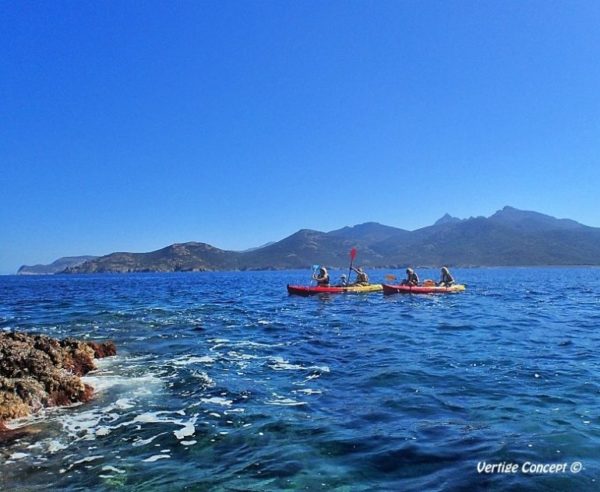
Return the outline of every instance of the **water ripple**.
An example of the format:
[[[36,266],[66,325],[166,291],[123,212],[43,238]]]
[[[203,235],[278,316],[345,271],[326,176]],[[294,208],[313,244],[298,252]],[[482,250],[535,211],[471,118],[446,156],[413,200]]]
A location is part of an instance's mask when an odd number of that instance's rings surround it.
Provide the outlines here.
[[[454,272],[469,288],[464,294],[449,296],[410,296],[354,295],[307,298],[288,297],[284,286],[305,280],[306,272],[277,272],[17,278],[0,279],[0,328],[94,339],[114,338],[119,348],[119,356],[101,362],[99,369],[86,378],[98,390],[94,402],[68,409],[51,410],[19,423],[28,433],[0,449],[4,489],[192,490],[591,490],[597,488],[600,436],[599,400],[600,282],[598,269],[594,269],[473,269]],[[478,475],[477,462],[540,462],[582,461],[586,469],[579,475]],[[555,276],[574,282],[558,290]],[[391,272],[373,272],[374,281]]]

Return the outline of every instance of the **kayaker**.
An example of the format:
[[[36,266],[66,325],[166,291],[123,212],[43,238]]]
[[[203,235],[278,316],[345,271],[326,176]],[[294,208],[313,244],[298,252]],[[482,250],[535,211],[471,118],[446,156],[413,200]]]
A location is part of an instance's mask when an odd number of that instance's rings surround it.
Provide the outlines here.
[[[344,273],[340,276],[340,280],[338,284],[339,287],[344,287],[348,286],[347,277]]]
[[[357,275],[356,281],[352,284],[354,285],[358,285],[365,286],[369,285],[369,280],[368,276],[364,270],[360,267],[356,268],[352,266],[352,269]]]
[[[454,278],[453,277],[450,273],[448,268],[444,266],[444,267],[441,268],[441,278],[437,285],[439,286],[443,286],[448,287],[454,284],[455,282]]]
[[[407,268],[406,271],[407,277],[406,279],[402,281],[402,285],[416,286],[419,284],[419,280],[418,276],[415,271],[411,268]]]
[[[313,275],[312,279],[316,281],[318,286],[329,286],[330,282],[330,280],[329,275],[326,268],[322,266],[319,269],[317,274],[313,274]]]

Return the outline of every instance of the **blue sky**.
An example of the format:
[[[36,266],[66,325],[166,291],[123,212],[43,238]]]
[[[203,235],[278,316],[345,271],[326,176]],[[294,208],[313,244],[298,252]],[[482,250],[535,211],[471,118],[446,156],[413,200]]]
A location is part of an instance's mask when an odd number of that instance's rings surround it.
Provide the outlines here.
[[[174,242],[203,241],[225,249],[241,249],[279,239],[301,228],[329,230],[370,220],[410,229],[428,225],[447,212],[460,217],[490,214],[507,204],[599,226],[600,140],[600,2],[500,1],[342,1],[260,1],[236,2],[3,2],[0,18],[0,164],[0,273],[12,273],[23,263],[49,262],[60,256],[157,249]]]

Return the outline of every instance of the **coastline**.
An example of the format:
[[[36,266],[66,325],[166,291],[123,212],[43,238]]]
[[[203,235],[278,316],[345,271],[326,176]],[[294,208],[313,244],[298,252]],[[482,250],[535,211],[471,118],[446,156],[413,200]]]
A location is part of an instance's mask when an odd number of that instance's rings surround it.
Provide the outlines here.
[[[175,270],[171,271],[165,271],[153,270],[122,272],[118,271],[103,272],[75,273],[68,273],[62,272],[46,274],[24,274],[12,273],[0,274],[0,277],[17,277],[21,278],[26,277],[38,278],[43,277],[63,277],[61,278],[92,276],[113,275],[120,276],[142,274],[196,274],[219,273],[242,273],[300,271],[310,270],[310,265],[303,268],[271,268],[249,269],[235,269],[191,271],[185,270],[179,271]],[[453,269],[469,270],[498,269],[534,269],[538,268],[543,269],[591,269],[600,268],[600,264],[541,264],[539,265],[447,265]],[[439,268],[439,265],[419,265],[415,266],[411,265],[389,266],[365,267],[368,271],[391,270],[402,270],[409,266],[416,269],[430,270]],[[347,270],[348,266],[327,266],[328,269],[335,271],[340,270],[342,271]]]

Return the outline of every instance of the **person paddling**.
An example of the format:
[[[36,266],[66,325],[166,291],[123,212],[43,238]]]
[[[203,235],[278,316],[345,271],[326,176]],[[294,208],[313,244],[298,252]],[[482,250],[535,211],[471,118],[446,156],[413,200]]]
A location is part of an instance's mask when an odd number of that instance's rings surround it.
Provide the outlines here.
[[[326,268],[322,266],[320,267],[319,268],[318,273],[313,274],[312,278],[317,282],[317,286],[329,286],[330,282],[330,280],[328,272]]]
[[[407,268],[406,272],[407,276],[407,278],[406,279],[402,281],[402,285],[415,286],[419,285],[419,280],[418,276],[415,271],[411,268]]]
[[[441,268],[441,278],[437,285],[440,286],[448,287],[454,284],[455,282],[454,278],[453,277],[450,273],[448,268],[444,266],[444,267]]]
[[[369,284],[369,280],[368,276],[364,270],[360,267],[356,268],[352,266],[352,271],[354,271],[357,275],[357,277],[353,285],[368,286]]]

